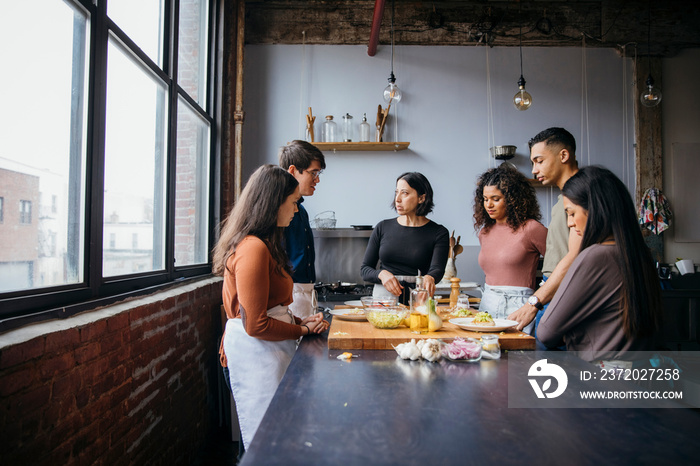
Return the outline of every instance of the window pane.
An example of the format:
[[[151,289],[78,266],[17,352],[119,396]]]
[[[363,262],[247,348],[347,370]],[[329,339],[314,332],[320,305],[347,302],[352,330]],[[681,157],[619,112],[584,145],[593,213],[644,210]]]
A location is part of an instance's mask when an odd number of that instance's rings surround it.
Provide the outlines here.
[[[175,238],[175,265],[179,266],[206,263],[208,259],[208,215],[210,127],[208,123],[197,115],[183,98],[179,98],[178,104],[177,152],[176,171]]]
[[[178,83],[201,107],[205,108],[207,72],[208,32],[208,0],[180,0],[178,60]]]
[[[0,113],[0,194],[3,199],[0,229],[0,292],[17,291],[84,282],[85,185],[88,36],[89,22],[86,12],[74,8],[67,2],[52,0],[38,0],[30,2],[10,2],[4,6],[0,21],[0,58],[4,70],[0,75],[0,100],[5,111]]]
[[[163,83],[123,50],[111,37],[108,52],[106,116],[103,255],[103,273],[105,277],[164,269],[165,201],[167,88]]]
[[[163,63],[163,19],[164,13],[163,0],[109,0],[107,4],[107,14],[153,61],[162,67]]]

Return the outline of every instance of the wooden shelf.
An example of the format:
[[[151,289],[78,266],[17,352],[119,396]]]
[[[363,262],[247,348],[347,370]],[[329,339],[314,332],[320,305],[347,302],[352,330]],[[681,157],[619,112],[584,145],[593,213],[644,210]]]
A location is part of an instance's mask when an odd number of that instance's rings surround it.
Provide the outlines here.
[[[393,151],[406,150],[411,142],[314,142],[313,145],[323,151]]]

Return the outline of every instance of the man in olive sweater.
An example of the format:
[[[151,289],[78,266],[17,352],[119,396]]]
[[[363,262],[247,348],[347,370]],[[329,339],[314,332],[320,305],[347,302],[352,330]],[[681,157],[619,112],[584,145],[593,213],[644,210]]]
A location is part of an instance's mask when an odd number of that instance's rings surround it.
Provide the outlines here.
[[[510,315],[509,319],[519,321],[517,329],[521,330],[535,319],[535,333],[537,323],[545,311],[545,305],[550,302],[580,249],[581,238],[568,228],[561,193],[557,202],[552,208],[546,243],[546,250],[543,263],[544,282],[522,307]],[[561,190],[566,182],[578,171],[578,164],[575,157],[576,142],[572,134],[564,128],[552,127],[539,133],[528,142],[533,165],[532,172],[544,186],[556,186]]]

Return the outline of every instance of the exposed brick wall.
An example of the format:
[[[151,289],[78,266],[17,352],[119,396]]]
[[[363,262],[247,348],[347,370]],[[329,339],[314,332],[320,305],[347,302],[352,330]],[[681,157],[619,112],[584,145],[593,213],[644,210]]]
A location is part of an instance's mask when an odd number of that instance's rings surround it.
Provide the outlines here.
[[[78,315],[69,319],[38,324],[57,328],[49,332],[25,328],[0,335],[0,433],[2,439],[0,465],[27,464],[107,464],[191,464],[215,418],[218,362],[217,345],[220,329],[221,279],[208,278],[142,298]]]

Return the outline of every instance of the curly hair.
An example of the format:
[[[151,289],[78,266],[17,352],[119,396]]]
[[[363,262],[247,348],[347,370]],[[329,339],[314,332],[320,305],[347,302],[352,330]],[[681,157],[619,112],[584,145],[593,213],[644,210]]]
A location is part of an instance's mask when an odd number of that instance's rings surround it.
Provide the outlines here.
[[[474,197],[474,227],[477,232],[481,230],[488,231],[496,222],[488,214],[484,206],[483,191],[486,186],[496,186],[503,194],[506,205],[507,224],[515,231],[524,225],[527,220],[532,219],[538,221],[542,218],[534,189],[523,174],[506,164],[502,164],[495,168],[490,169],[481,175],[477,181],[477,186]]]

